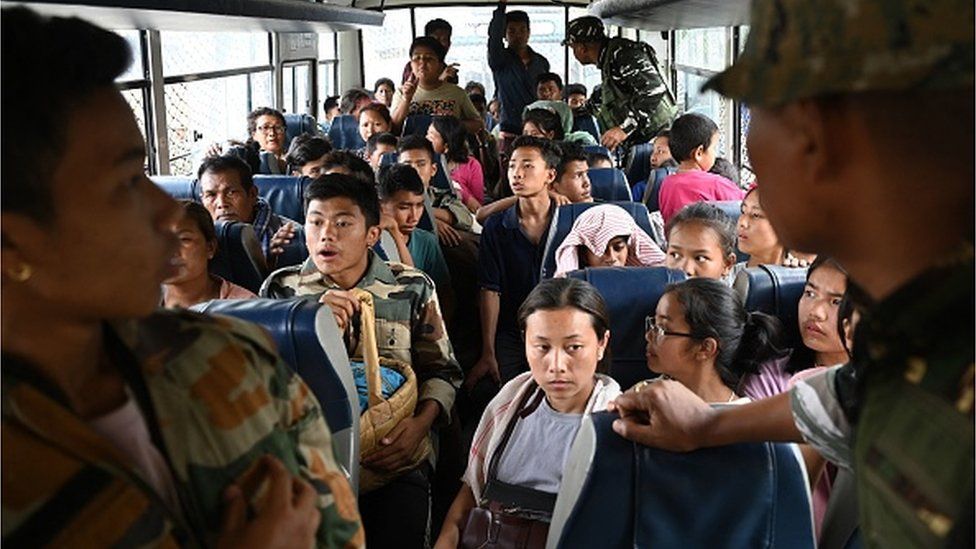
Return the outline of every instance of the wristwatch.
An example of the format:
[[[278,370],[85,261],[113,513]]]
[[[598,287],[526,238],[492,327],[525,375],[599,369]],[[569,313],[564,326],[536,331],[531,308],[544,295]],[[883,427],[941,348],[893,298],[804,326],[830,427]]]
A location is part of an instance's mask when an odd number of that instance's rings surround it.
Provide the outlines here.
[[[638,124],[636,120],[632,116],[628,116],[624,121],[619,127],[623,131],[629,136],[633,131],[637,129]]]

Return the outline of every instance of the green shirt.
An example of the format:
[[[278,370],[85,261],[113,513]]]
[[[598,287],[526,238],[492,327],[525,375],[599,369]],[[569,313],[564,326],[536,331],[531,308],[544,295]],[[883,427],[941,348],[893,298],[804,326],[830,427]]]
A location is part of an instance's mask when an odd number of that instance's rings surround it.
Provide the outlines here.
[[[416,268],[429,275],[435,284],[438,291],[443,292],[450,287],[451,281],[447,265],[436,236],[429,231],[417,228],[410,234],[407,246]]]

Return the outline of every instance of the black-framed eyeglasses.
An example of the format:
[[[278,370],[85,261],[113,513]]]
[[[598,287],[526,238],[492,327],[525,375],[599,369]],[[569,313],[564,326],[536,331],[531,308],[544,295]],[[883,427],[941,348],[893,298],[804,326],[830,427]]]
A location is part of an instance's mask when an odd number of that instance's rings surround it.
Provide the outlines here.
[[[654,316],[647,316],[645,319],[645,334],[653,334],[657,342],[667,336],[687,337],[691,338],[695,337],[693,334],[689,333],[674,332],[665,330],[663,327],[656,324],[656,320]]]
[[[255,129],[263,133],[285,133],[285,127],[278,125],[270,125],[268,126],[260,126]]]

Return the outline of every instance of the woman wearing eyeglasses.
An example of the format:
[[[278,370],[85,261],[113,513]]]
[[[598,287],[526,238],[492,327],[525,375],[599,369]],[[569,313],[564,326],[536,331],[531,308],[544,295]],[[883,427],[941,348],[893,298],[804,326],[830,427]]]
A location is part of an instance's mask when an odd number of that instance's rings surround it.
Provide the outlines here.
[[[245,146],[249,149],[257,149],[260,160],[260,167],[257,173],[275,175],[288,173],[285,158],[287,151],[285,147],[286,137],[286,124],[284,116],[279,111],[265,107],[253,110],[247,118],[249,138]]]
[[[647,360],[650,370],[681,382],[705,401],[716,403],[732,403],[748,401],[736,389],[745,374],[757,372],[761,363],[786,355],[780,343],[780,324],[776,318],[757,312],[747,312],[733,290],[720,281],[704,278],[693,278],[681,283],[668,286],[657,305],[655,313],[646,319]]]

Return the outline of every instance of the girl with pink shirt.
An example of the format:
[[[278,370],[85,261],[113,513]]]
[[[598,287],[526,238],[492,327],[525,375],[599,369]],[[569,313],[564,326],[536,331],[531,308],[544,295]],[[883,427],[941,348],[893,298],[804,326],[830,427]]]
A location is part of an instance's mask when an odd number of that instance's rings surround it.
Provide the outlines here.
[[[451,116],[434,116],[427,132],[426,137],[433,145],[435,152],[444,155],[447,161],[447,167],[452,181],[457,183],[462,201],[473,213],[484,203],[484,173],[481,165],[475,156],[469,154],[467,143],[467,132],[458,118]]]

